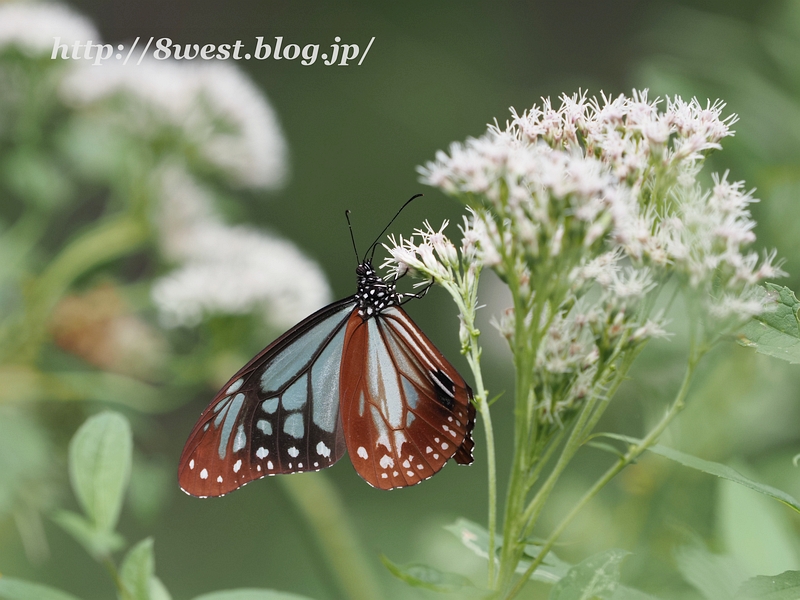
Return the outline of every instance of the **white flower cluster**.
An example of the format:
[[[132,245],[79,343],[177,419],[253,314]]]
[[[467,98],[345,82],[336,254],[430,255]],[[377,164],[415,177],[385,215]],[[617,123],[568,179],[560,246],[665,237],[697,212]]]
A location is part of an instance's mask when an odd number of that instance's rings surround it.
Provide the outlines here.
[[[765,308],[757,283],[782,274],[771,253],[762,258],[748,249],[755,240],[749,206],[755,200],[741,182],[730,182],[727,174],[714,177],[712,189],[705,189],[697,180],[705,156],[730,134],[737,116],[722,117],[723,103],[684,102],[681,98],[649,100],[645,91],[615,98],[589,99],[584,93],[562,97],[558,109],[548,100],[520,114],[514,111],[506,126],[490,125],[484,135],[455,144],[419,170],[424,181],[464,200],[471,212],[462,229],[462,259],[493,268],[509,286],[515,303],[496,323],[515,353],[530,352],[536,410],[540,421],[554,423],[588,394],[603,395],[603,380],[615,361],[648,339],[667,336],[663,315],[654,313],[655,298],[671,278],[685,291],[705,345]],[[427,224],[425,230],[389,249],[395,269],[411,267],[440,283],[470,269],[470,263],[457,265],[454,245]]]
[[[264,319],[279,327],[292,325],[329,301],[330,291],[325,278],[318,265],[307,258],[291,243],[253,228],[226,225],[216,215],[206,191],[181,169],[173,167],[162,175],[162,214],[159,220],[162,250],[167,259],[182,265],[153,283],[152,297],[165,326],[194,326],[209,314],[240,314],[263,311]]]
[[[228,62],[195,65],[164,61],[146,60],[140,65],[126,65],[116,62],[104,65],[101,69],[87,65],[72,70],[60,86],[63,100],[76,107],[90,107],[106,101],[121,98],[131,102],[126,116],[128,127],[139,135],[157,135],[166,126],[180,131],[186,142],[195,148],[208,164],[218,169],[237,185],[256,188],[280,187],[287,175],[287,148],[275,113],[263,95],[241,71]]]
[[[30,56],[50,55],[55,38],[60,38],[60,43],[70,45],[77,41],[84,43],[88,40],[98,41],[100,36],[91,22],[64,6],[50,3],[10,3],[0,4],[0,48],[15,46]]]
[[[714,310],[725,312],[718,300],[743,294],[745,287],[782,274],[774,264],[774,253],[761,259],[748,248],[755,239],[748,205],[755,200],[741,182],[730,182],[727,175],[715,176],[712,190],[704,190],[696,178],[705,155],[731,134],[736,115],[722,118],[723,102],[701,104],[695,99],[687,102],[679,98],[649,101],[646,90],[627,97],[588,99],[584,93],[562,97],[558,110],[548,100],[520,114],[515,111],[504,129],[492,124],[483,136],[453,145],[420,170],[424,182],[483,204],[473,224],[480,260],[502,272],[517,257],[530,269],[540,269],[570,245],[587,248],[599,241],[605,242],[604,252],[623,253],[635,264],[680,273],[691,286],[711,292],[709,281],[720,289],[710,295]],[[727,303],[731,306],[748,307],[743,319],[761,310],[757,303]],[[579,261],[585,277],[585,267],[597,258],[597,253],[589,252]]]

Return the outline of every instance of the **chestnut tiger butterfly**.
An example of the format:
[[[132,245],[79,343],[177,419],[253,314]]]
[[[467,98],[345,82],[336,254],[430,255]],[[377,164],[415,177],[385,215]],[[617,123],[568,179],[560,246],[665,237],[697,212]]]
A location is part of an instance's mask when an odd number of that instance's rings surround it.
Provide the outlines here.
[[[356,267],[357,294],[328,305],[303,320],[266,347],[225,384],[199,418],[186,443],[179,462],[179,483],[184,492],[197,497],[221,496],[264,476],[318,470],[331,466],[348,451],[357,473],[372,486],[385,490],[414,485],[436,474],[450,458],[463,465],[472,464],[474,412],[472,389],[401,307],[410,298],[422,298],[428,287],[419,294],[398,294],[394,280],[386,281],[377,275],[368,251]],[[378,240],[371,247],[373,256]]]

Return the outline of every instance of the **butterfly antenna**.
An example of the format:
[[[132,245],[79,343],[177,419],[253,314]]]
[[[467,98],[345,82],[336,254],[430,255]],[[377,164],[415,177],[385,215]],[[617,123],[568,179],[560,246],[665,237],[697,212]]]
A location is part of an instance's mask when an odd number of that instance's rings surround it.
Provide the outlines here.
[[[374,257],[374,253],[377,245],[381,238],[404,209],[415,199],[423,196],[423,194],[416,194],[404,203],[394,216],[389,222],[383,230],[377,237],[375,241],[371,245],[365,254],[365,256],[371,252],[370,260]]]
[[[358,264],[361,262],[359,257],[352,227],[350,219],[350,212],[351,212],[348,208],[345,212],[346,219],[347,221],[351,239],[356,258]]]

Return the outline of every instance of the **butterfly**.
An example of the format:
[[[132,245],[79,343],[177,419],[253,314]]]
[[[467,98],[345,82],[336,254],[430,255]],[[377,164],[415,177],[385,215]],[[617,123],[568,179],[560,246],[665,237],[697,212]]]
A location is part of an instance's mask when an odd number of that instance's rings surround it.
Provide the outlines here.
[[[472,389],[405,312],[401,304],[422,294],[398,294],[395,279],[387,281],[379,276],[366,256],[356,268],[357,294],[321,308],[267,346],[227,382],[203,412],[186,442],[179,464],[179,483],[184,492],[197,497],[221,496],[254,480],[270,475],[319,470],[331,466],[348,451],[357,473],[372,486],[385,490],[414,485],[436,474],[450,458],[463,465],[472,464],[474,412]]]

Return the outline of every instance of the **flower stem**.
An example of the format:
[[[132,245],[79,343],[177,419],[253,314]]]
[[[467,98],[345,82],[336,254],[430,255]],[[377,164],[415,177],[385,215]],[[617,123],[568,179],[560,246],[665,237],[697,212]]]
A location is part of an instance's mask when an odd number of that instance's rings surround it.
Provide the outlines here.
[[[495,581],[496,559],[495,555],[497,518],[497,484],[495,446],[491,414],[488,401],[488,393],[484,386],[480,364],[480,351],[477,334],[471,334],[469,352],[467,358],[475,381],[476,389],[475,401],[481,416],[486,438],[488,493],[488,526],[489,538],[488,547],[489,557],[487,578],[490,590]]]
[[[582,508],[615,476],[656,442],[669,424],[685,406],[685,400],[699,357],[692,352],[682,384],[672,404],[667,412],[655,427],[637,444],[631,446],[623,457],[619,458],[595,483],[579,500],[557,526],[542,546],[539,552],[526,571],[506,596],[506,600],[514,598],[521,590],[536,569],[542,562],[559,537]]]

